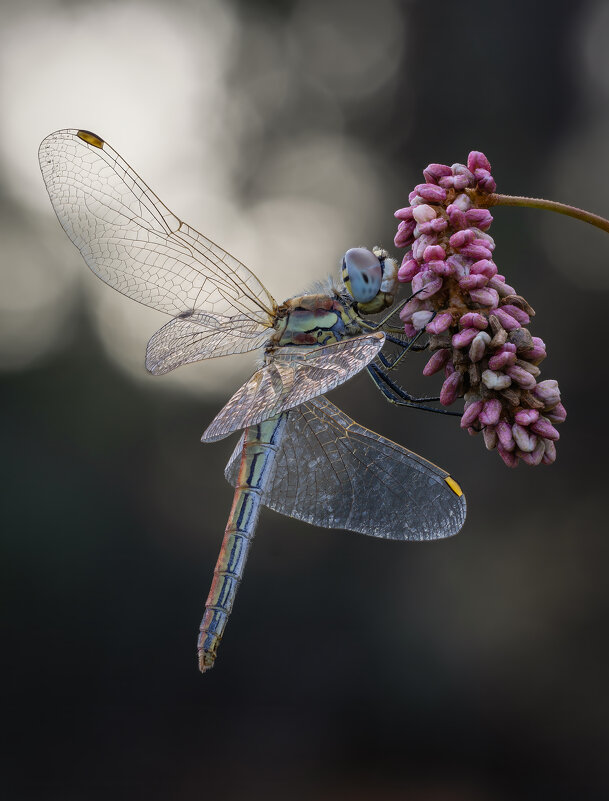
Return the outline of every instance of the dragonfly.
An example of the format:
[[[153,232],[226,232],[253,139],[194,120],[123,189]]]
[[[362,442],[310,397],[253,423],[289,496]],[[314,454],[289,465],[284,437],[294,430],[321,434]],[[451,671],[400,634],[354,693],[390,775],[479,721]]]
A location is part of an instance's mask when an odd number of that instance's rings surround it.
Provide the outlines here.
[[[50,134],[41,144],[39,152],[42,175],[59,222],[95,274],[115,290],[172,318],[149,339],[145,365],[153,375],[163,375],[182,365],[232,354],[259,351],[263,362],[247,382],[237,390],[205,430],[201,440],[211,443],[239,430],[243,432],[226,467],[225,476],[236,489],[200,627],[197,647],[200,671],[212,668],[243,574],[262,504],[284,515],[322,527],[344,529],[390,540],[434,540],[452,536],[462,528],[466,513],[465,495],[450,474],[404,447],[361,426],[334,405],[324,395],[368,367],[376,383],[393,364],[381,351],[389,338],[407,351],[409,346],[386,331],[389,315],[377,323],[366,318],[394,308],[398,264],[382,249],[351,248],[344,254],[340,278],[315,291],[277,303],[253,271],[171,212],[123,158],[103,138],[87,130],[67,129]],[[391,381],[381,388],[386,397],[391,396]]]

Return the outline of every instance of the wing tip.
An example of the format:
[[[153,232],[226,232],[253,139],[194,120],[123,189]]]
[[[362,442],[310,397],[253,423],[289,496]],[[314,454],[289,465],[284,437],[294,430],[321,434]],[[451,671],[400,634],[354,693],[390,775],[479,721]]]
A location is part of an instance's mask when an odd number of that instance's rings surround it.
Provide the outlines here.
[[[100,149],[103,149],[105,144],[106,144],[104,140],[96,134],[90,131],[84,129],[80,129],[76,131],[76,136],[85,142],[91,145]]]
[[[146,370],[152,375],[157,376],[165,374],[170,371],[164,368],[162,364],[154,363],[150,362],[146,359],[145,366]]]
[[[449,487],[459,498],[463,496],[463,492],[459,484],[449,475],[444,478],[444,480]]]

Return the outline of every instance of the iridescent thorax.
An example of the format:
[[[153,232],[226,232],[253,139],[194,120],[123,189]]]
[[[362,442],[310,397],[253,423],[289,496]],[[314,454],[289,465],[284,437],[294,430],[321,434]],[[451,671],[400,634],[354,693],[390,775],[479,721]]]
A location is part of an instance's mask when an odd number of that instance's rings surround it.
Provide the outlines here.
[[[276,346],[328,344],[338,341],[346,336],[352,336],[362,333],[362,328],[359,322],[359,318],[353,306],[338,296],[333,297],[323,294],[311,294],[288,299],[279,309],[275,325],[275,331],[271,338],[271,344]]]

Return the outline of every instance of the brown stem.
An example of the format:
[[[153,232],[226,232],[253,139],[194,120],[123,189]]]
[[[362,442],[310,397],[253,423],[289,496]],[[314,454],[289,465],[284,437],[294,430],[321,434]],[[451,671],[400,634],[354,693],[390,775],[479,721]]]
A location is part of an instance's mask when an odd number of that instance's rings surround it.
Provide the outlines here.
[[[546,209],[552,211],[579,219],[603,230],[609,233],[609,221],[600,216],[584,210],[565,204],[544,199],[496,194],[490,194],[483,199],[478,193],[476,205],[480,206],[489,207],[501,205],[504,206],[516,206]]]

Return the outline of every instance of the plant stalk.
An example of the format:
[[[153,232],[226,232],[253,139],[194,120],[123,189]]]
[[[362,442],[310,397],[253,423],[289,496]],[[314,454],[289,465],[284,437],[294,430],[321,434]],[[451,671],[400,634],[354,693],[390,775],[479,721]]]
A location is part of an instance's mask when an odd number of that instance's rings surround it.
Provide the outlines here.
[[[484,207],[503,206],[515,206],[537,208],[549,210],[581,220],[609,233],[609,220],[597,215],[570,205],[544,199],[519,196],[514,196],[498,194],[490,194],[482,199],[480,195],[476,196],[477,204]]]

